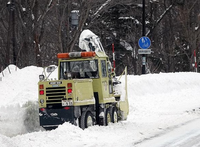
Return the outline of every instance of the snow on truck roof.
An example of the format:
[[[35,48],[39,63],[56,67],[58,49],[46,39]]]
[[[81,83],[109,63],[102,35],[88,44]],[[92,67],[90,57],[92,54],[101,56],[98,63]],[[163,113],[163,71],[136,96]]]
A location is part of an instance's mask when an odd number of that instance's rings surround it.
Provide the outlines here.
[[[96,35],[91,31],[87,29],[85,31],[84,29],[80,35],[79,40],[79,47],[83,50],[90,51],[101,52],[105,52],[103,47],[98,36]]]

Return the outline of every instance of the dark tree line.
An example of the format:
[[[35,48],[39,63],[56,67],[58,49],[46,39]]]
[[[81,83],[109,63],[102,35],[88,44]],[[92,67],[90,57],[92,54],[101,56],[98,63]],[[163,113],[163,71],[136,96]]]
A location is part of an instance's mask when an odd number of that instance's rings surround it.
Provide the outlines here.
[[[0,59],[1,70],[10,64],[15,64],[20,68],[31,65],[40,66],[46,66],[57,63],[56,55],[60,52],[78,51],[78,41],[80,33],[84,29],[89,29],[99,36],[106,52],[112,61],[112,42],[115,46],[116,62],[116,70],[117,74],[121,73],[126,65],[128,69],[129,74],[141,74],[141,55],[138,55],[138,41],[142,34],[142,0],[83,0],[0,0]],[[186,0],[146,0],[146,13],[145,17],[146,27],[146,34],[151,40],[151,48],[153,53],[147,56],[147,62],[146,71],[151,73],[160,72],[194,71],[193,65],[194,61],[193,53],[195,49],[197,53],[197,63],[199,63],[200,28],[199,30],[200,15],[199,11],[200,1],[196,0],[192,1]],[[71,11],[78,12],[78,20],[79,24],[76,26],[72,25]]]

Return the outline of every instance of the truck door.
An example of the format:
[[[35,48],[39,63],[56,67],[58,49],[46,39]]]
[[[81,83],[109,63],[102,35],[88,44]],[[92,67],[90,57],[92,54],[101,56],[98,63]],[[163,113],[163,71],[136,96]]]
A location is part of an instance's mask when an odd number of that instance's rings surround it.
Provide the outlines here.
[[[101,71],[102,81],[101,79],[102,84],[103,98],[108,98],[109,96],[109,83],[107,71],[107,61],[105,60],[101,60]]]

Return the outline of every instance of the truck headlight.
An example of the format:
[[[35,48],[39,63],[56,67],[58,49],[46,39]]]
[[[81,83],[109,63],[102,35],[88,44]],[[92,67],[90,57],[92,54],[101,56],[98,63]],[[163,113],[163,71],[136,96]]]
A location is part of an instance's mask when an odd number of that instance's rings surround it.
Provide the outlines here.
[[[44,80],[44,75],[39,75],[39,79],[40,81]]]
[[[44,103],[44,99],[40,99],[40,103],[43,104]]]

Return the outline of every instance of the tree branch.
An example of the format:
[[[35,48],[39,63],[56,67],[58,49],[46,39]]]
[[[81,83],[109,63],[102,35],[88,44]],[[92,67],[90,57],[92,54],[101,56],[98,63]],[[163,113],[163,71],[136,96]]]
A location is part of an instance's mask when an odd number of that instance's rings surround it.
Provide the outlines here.
[[[173,6],[173,4],[171,4],[163,13],[153,26],[146,34],[147,37],[151,32],[152,34],[153,31],[161,21],[164,17],[171,9]]]

